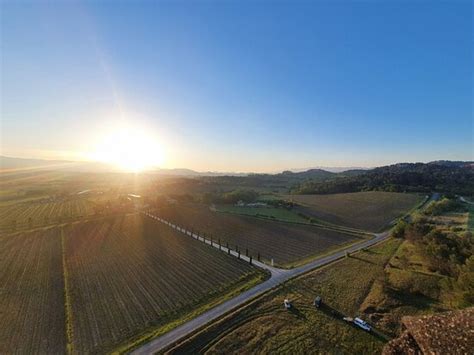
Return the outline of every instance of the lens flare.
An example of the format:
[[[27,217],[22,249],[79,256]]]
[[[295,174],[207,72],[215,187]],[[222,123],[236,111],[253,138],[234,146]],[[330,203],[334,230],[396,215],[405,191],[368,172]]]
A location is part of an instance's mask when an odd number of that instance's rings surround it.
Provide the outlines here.
[[[99,161],[112,164],[126,171],[137,172],[160,166],[164,160],[163,151],[157,140],[152,138],[144,131],[128,127],[124,127],[116,130],[106,135],[98,145],[93,154],[93,159]]]

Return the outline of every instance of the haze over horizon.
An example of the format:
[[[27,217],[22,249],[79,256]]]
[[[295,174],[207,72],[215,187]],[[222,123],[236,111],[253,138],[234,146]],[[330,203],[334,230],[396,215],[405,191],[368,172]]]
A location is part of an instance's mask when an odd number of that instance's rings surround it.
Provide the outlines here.
[[[43,159],[96,160],[117,162],[133,170],[154,164],[167,168],[187,168],[198,171],[267,172],[318,166],[335,167],[345,166],[372,167],[401,162],[444,160],[474,160],[472,96],[472,2],[398,3],[318,2],[314,3],[210,2],[120,2],[35,3],[6,1],[1,4],[2,59],[1,78],[2,155]]]

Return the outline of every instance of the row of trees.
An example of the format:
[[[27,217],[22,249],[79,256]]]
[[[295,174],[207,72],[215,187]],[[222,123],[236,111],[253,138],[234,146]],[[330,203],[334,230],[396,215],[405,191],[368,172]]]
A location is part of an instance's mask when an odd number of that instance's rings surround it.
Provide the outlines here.
[[[240,201],[247,203],[256,201],[259,195],[256,191],[252,190],[242,189],[238,189],[228,192],[210,192],[203,194],[202,201],[207,204],[215,203],[216,204],[234,204]]]

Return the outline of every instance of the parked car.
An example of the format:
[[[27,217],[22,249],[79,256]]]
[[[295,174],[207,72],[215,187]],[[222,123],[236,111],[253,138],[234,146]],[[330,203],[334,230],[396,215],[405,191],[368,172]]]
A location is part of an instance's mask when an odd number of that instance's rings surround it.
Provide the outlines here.
[[[357,317],[354,320],[354,324],[365,330],[369,332],[371,331],[371,326],[363,320]]]
[[[284,300],[284,305],[285,309],[290,309],[292,307],[291,302],[287,299]]]

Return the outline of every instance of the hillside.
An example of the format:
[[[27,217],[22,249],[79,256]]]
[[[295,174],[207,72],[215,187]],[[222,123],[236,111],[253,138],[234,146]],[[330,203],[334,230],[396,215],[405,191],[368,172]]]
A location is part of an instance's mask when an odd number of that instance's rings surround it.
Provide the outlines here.
[[[470,195],[474,195],[474,164],[470,162],[437,161],[428,163],[403,163],[376,168],[366,172],[352,176],[343,176],[339,175],[332,179],[321,181],[313,180],[294,185],[291,191],[296,194],[320,194],[353,192],[375,190],[398,192],[429,192],[434,191],[453,194]]]

